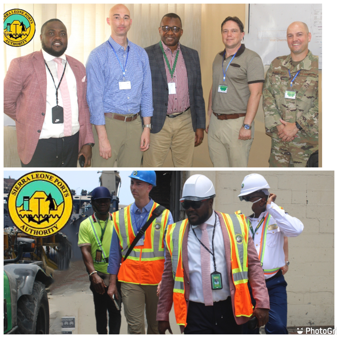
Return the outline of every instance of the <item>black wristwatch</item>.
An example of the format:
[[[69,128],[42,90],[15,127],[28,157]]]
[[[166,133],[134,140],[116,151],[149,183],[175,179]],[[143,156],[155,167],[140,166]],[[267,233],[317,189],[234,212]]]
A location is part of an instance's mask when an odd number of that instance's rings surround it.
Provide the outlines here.
[[[301,130],[303,129],[298,123],[296,120],[295,124],[298,129]]]

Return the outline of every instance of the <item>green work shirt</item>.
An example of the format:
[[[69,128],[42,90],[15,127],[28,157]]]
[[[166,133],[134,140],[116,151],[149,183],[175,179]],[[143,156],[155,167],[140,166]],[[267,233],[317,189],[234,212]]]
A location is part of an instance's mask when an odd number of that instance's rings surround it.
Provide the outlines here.
[[[96,251],[100,250],[94,233],[89,218],[80,223],[78,238],[78,247],[89,245],[91,246],[91,255],[93,259],[95,271],[96,270],[103,273],[108,274],[107,270],[108,262],[96,263],[95,261],[96,255]],[[107,258],[109,257],[110,248],[113,230],[113,222],[110,214],[109,219],[103,238],[102,245]],[[95,217],[92,217],[92,224],[93,222],[98,237],[101,238],[102,232],[104,228],[106,221],[101,220],[95,221]],[[103,253],[102,258],[103,260]]]

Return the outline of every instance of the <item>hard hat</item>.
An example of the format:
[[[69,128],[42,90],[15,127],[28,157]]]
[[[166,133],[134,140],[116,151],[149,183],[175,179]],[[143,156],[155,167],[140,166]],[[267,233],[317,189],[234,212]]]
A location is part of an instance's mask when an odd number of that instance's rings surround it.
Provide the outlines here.
[[[109,191],[106,187],[101,186],[94,189],[91,194],[91,200],[104,199],[110,199],[111,197],[111,195]]]
[[[268,190],[270,187],[268,183],[265,178],[261,175],[256,173],[253,173],[246,176],[245,177],[242,183],[241,187],[241,191],[239,195],[237,196],[240,197],[245,196],[257,191],[263,190],[263,192],[267,195],[269,195]]]
[[[188,178],[185,183],[183,188],[182,197],[180,201],[186,200],[197,201],[215,197],[215,190],[212,181],[204,175],[196,174]]]
[[[156,175],[155,171],[133,171],[133,173],[128,177],[135,179],[146,182],[154,186],[156,186]]]

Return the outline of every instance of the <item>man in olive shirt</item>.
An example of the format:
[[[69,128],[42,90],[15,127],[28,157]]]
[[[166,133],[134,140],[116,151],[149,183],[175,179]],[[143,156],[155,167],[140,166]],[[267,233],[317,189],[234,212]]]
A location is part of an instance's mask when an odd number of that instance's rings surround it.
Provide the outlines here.
[[[221,53],[217,54],[213,63],[213,84],[210,92],[208,109],[208,113],[210,120],[208,132],[208,141],[210,157],[215,167],[245,167],[248,165],[249,153],[254,135],[254,126],[253,122],[257,111],[264,81],[264,70],[261,58],[254,52],[246,48],[241,42],[244,36],[244,28],[242,22],[236,17],[228,17],[222,22],[221,29],[223,42],[226,48]]]

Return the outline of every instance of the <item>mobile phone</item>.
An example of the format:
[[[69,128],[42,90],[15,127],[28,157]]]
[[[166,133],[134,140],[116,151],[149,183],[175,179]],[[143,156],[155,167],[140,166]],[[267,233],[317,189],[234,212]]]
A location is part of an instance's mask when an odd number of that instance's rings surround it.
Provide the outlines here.
[[[85,158],[84,155],[81,155],[79,158],[79,163],[80,167],[84,167],[85,162]]]

